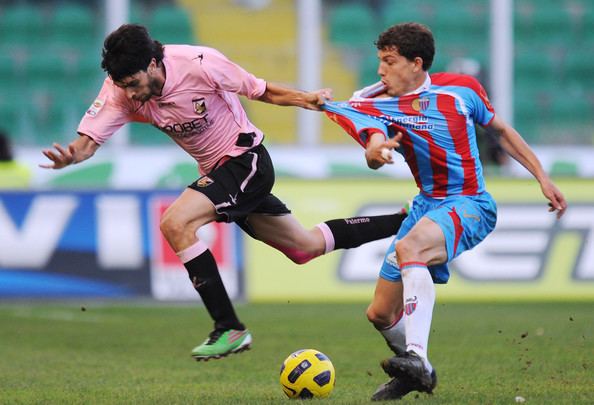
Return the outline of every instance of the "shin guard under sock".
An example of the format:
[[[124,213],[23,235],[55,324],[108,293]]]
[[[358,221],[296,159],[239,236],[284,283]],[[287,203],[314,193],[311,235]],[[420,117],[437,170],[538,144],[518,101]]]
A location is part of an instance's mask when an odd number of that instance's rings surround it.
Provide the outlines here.
[[[244,330],[245,326],[238,320],[232,304],[226,291],[219,273],[218,267],[212,253],[206,247],[199,255],[184,263],[194,287],[201,297],[204,304],[211,317],[215,323],[215,329],[231,329]]]
[[[404,315],[407,351],[412,350],[422,357],[428,370],[431,371],[432,367],[428,360],[427,351],[432,319],[432,314],[435,301],[435,289],[432,278],[425,263],[415,262],[400,263],[403,286]]]
[[[332,234],[334,239],[334,249],[345,249],[354,248],[368,242],[385,238],[396,235],[403,221],[406,217],[406,214],[397,213],[389,215],[372,216],[330,220],[325,222]]]
[[[383,329],[379,330],[385,339],[388,345],[391,349],[396,355],[400,355],[406,352],[406,347],[405,322],[403,318],[403,312],[402,310],[393,323],[389,326]]]

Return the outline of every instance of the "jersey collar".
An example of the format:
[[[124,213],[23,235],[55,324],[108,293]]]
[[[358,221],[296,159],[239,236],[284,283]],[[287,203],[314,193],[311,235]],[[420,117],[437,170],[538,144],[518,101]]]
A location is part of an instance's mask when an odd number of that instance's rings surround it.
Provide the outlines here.
[[[414,90],[408,93],[404,94],[404,96],[409,95],[418,94],[422,92],[426,91],[430,88],[431,84],[431,79],[428,73],[426,73],[426,77],[425,80],[421,86]]]

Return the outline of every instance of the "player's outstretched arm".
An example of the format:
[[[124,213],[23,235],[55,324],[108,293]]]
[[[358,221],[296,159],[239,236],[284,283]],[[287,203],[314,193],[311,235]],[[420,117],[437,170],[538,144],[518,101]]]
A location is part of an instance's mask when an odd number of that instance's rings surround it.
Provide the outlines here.
[[[321,106],[328,100],[332,98],[332,91],[326,88],[310,92],[306,92],[289,88],[276,84],[267,82],[266,89],[264,93],[257,100],[281,106],[296,106],[311,110],[321,110]]]
[[[539,183],[543,194],[550,202],[549,207],[549,212],[557,211],[557,218],[560,218],[564,213],[567,207],[567,203],[562,193],[552,181],[546,173],[537,157],[530,147],[516,130],[496,115],[490,124],[491,128],[495,130],[500,137],[502,147],[517,161],[525,167],[536,179]]]
[[[59,143],[53,143],[53,149],[45,149],[41,152],[53,163],[41,164],[38,166],[48,169],[60,169],[69,165],[81,162],[93,156],[99,146],[98,144],[86,135],[80,133],[80,136],[69,144],[67,148],[62,147]]]

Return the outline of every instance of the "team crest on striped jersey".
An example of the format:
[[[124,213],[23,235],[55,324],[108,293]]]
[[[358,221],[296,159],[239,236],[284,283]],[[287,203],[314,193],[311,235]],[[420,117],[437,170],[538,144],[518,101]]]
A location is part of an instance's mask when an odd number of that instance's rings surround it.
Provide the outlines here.
[[[206,187],[215,182],[208,176],[203,176],[196,181],[196,186],[199,187]]]
[[[407,316],[410,316],[416,309],[416,308],[418,301],[416,296],[412,297],[414,298],[408,298],[405,303],[404,310]]]
[[[424,97],[420,98],[417,98],[412,101],[412,108],[416,111],[421,112],[427,110],[429,106],[430,101],[428,97]]]

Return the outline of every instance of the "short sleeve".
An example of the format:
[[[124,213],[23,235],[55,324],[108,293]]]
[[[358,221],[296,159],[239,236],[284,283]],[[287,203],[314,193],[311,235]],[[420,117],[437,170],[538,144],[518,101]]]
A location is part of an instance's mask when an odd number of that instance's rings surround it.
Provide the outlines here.
[[[472,82],[470,86],[471,90],[471,98],[472,114],[475,122],[483,126],[488,125],[495,115],[494,109],[483,86],[476,79],[472,78]]]
[[[87,110],[82,118],[78,127],[77,132],[88,136],[94,140],[97,144],[101,145],[108,139],[121,127],[125,124],[131,121],[131,115],[124,101],[122,101],[117,88],[109,78],[106,79],[97,97]]]

